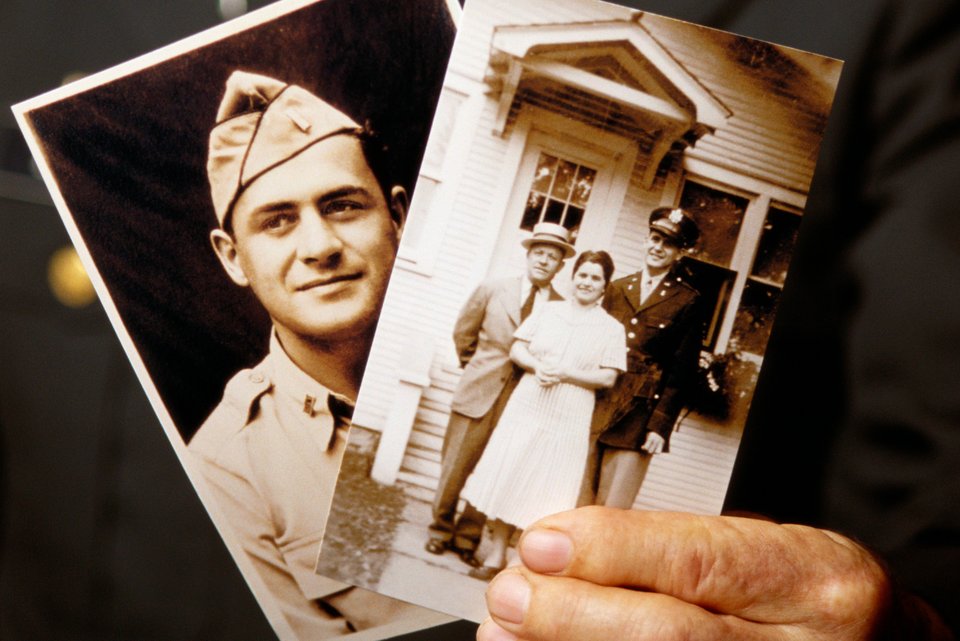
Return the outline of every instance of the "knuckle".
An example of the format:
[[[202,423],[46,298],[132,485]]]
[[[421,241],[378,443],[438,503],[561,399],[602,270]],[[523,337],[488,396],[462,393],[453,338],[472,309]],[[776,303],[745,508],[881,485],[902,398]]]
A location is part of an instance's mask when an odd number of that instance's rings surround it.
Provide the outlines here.
[[[869,630],[887,608],[892,597],[892,587],[890,579],[881,564],[868,551],[846,539],[839,547],[842,558],[833,564],[834,570],[820,580],[813,595],[821,620],[828,622],[838,631]]]
[[[864,563],[840,573],[821,582],[817,595],[818,599],[827,617],[838,622],[861,619],[867,614],[881,610],[889,597],[890,589],[886,576]]]

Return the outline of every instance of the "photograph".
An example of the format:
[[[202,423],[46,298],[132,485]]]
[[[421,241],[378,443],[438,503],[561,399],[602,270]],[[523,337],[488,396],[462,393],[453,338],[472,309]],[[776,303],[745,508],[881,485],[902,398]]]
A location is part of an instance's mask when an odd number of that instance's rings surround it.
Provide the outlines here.
[[[485,619],[484,590],[498,572],[515,561],[517,535],[543,517],[585,505],[720,514],[798,233],[842,64],[837,60],[621,6],[589,0],[530,1],[472,0],[466,4],[358,399],[327,530],[346,534],[325,539],[316,572],[476,622]],[[348,536],[357,523],[375,523],[376,536]]]
[[[314,570],[358,389],[429,132],[460,13],[459,5],[445,0],[292,0],[279,2],[103,72],[82,78],[14,107],[16,117],[80,258],[64,257],[65,269],[86,270],[175,452],[278,637],[286,641],[341,638],[383,639],[449,622],[450,617],[318,575]]]

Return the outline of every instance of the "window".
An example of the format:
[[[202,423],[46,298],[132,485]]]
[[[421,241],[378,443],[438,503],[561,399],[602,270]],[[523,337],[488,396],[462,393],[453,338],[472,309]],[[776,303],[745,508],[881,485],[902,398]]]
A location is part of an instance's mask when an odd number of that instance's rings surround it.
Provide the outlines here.
[[[709,314],[703,347],[712,351],[726,351],[732,348],[759,358],[764,352],[770,335],[775,308],[779,300],[796,241],[801,215],[794,205],[774,203],[768,194],[743,192],[707,178],[685,176],[678,198],[680,206],[691,212],[700,227],[701,236],[695,251],[682,259],[688,279],[701,294]]]
[[[740,304],[736,314],[732,334],[732,338],[743,351],[756,354],[763,354],[770,335],[775,308],[779,300],[789,264],[796,242],[801,215],[776,206],[771,206],[766,215],[750,274],[746,282]]]
[[[704,340],[704,347],[711,350],[716,347],[725,312],[728,306],[736,272],[731,266],[749,199],[689,179],[684,182],[679,205],[690,212],[698,223],[701,233],[696,254],[683,259],[690,281],[706,300],[706,305],[710,312]]]
[[[688,179],[684,184],[680,202],[680,206],[690,212],[697,222],[701,232],[701,238],[698,246],[697,259],[724,267],[730,266],[739,236],[744,216],[749,204],[748,198],[732,194]]]
[[[752,279],[762,280],[780,287],[784,284],[790,260],[796,243],[800,220],[800,215],[777,207],[773,205],[769,210],[764,224],[751,274]]]
[[[546,222],[560,224],[567,228],[575,239],[593,188],[597,170],[540,151],[534,177],[519,227],[530,232],[537,223]]]

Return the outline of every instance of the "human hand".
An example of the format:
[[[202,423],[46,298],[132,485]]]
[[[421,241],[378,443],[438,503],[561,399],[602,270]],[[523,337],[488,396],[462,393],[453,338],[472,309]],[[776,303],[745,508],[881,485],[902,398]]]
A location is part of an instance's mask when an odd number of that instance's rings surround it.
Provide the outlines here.
[[[561,382],[561,370],[559,366],[554,364],[540,362],[535,369],[535,375],[539,384],[546,387],[554,385]]]
[[[650,454],[658,454],[662,452],[665,444],[665,439],[657,432],[649,431],[646,436],[645,441],[641,448],[643,450]]]
[[[548,517],[527,529],[518,546],[523,567],[510,567],[495,578],[486,592],[491,617],[478,630],[477,641],[597,641],[617,638],[633,641],[716,640],[865,641],[890,625],[893,597],[890,581],[880,563],[862,547],[839,534],[798,525],[783,525],[752,519],[589,507]],[[945,640],[953,638],[945,628],[928,618],[928,624],[883,638]],[[928,608],[923,613],[937,619]]]

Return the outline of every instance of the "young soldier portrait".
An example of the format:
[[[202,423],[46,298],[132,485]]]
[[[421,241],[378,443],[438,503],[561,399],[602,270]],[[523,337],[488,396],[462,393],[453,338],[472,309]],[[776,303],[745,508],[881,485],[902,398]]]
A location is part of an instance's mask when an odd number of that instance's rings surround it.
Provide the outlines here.
[[[295,630],[304,639],[327,638],[401,617],[417,616],[417,608],[319,576],[314,569],[356,395],[406,212],[406,192],[400,185],[382,186],[367,159],[377,153],[375,138],[351,118],[304,89],[265,76],[239,71],[231,74],[211,138],[207,169],[219,227],[210,232],[211,244],[231,281],[252,291],[272,320],[269,354],[259,364],[236,374],[226,385],[223,398],[189,444],[239,542]]]
[[[95,282],[111,320],[175,450],[275,631],[283,639],[327,639],[362,631],[362,639],[390,637],[446,622],[449,618],[315,575],[316,559],[356,397],[453,38],[454,18],[445,0],[406,0],[385,4],[359,0],[300,1],[280,3],[33,102],[22,117],[36,139],[63,205],[61,211]]]

